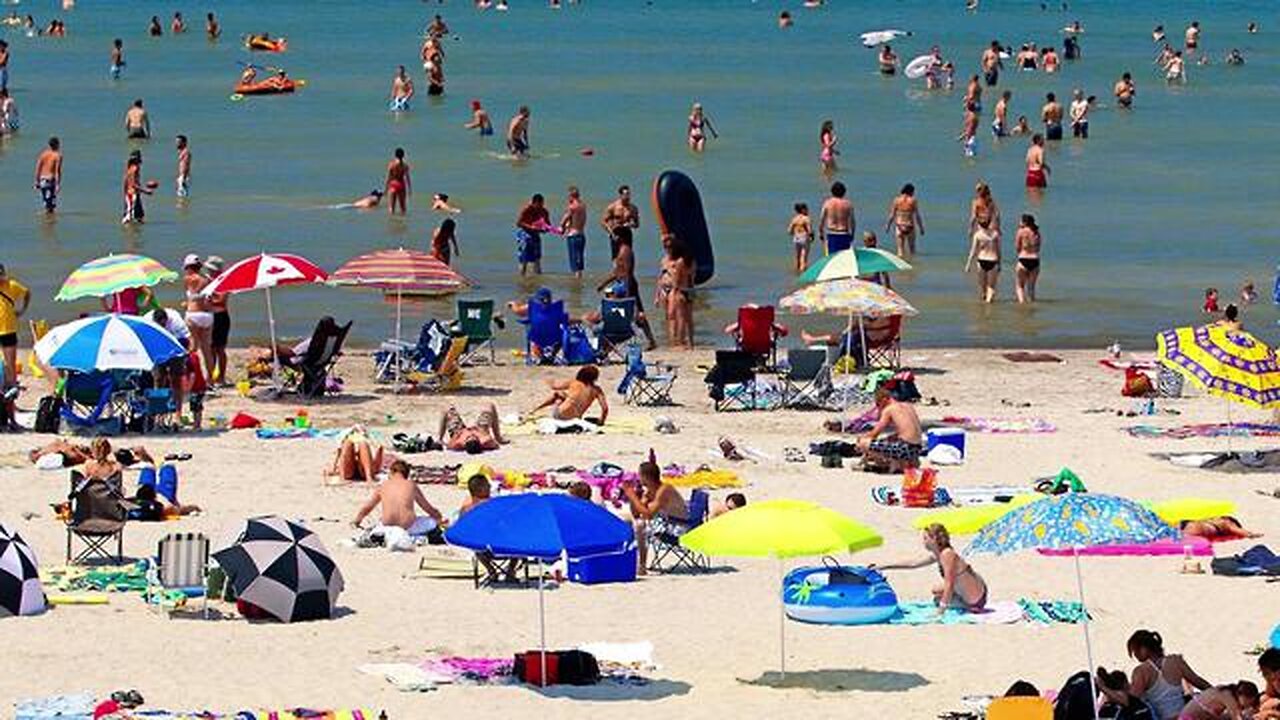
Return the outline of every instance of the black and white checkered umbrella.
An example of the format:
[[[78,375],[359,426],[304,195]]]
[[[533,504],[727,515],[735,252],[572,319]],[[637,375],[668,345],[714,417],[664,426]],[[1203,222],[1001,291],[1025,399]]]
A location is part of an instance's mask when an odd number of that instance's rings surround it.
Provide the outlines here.
[[[17,533],[0,524],[0,618],[43,613],[46,608],[46,599],[38,574],[38,564],[34,551]]]
[[[301,525],[273,515],[247,520],[235,543],[213,554],[214,558],[224,570],[235,588],[238,597],[284,622],[291,622],[331,618],[339,594],[343,588],[343,577],[317,535]]]

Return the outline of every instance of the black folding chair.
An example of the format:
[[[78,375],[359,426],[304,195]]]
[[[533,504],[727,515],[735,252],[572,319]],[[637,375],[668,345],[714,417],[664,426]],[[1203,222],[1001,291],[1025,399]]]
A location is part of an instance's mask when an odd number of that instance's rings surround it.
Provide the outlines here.
[[[757,396],[756,367],[759,356],[740,350],[717,350],[715,366],[708,372],[705,381],[709,386],[709,395],[713,401],[713,407],[716,412],[735,409],[757,410]]]
[[[825,408],[827,400],[832,388],[829,368],[826,358],[826,349],[796,349],[787,351],[787,359],[789,366],[783,378],[784,405],[789,408]]]
[[[342,347],[353,323],[349,322],[345,325],[327,329],[324,323],[318,325],[307,347],[307,351],[296,368],[302,374],[297,390],[300,396],[307,399],[319,398],[325,394],[328,378],[342,353]]]
[[[124,500],[121,475],[118,473],[105,480],[88,478],[78,471],[71,471],[69,499],[70,505],[70,516],[66,523],[67,537],[66,563],[77,564],[90,559],[101,558],[119,563],[123,561],[123,531],[130,505]],[[83,542],[85,548],[73,556],[73,540],[77,538]],[[115,540],[116,552],[112,555],[108,545]]]

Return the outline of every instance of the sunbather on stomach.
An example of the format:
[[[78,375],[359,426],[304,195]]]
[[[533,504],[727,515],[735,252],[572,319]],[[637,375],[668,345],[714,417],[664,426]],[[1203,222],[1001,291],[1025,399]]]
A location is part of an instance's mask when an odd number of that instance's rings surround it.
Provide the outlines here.
[[[1220,516],[1196,521],[1183,521],[1179,524],[1184,536],[1197,536],[1212,540],[1258,539],[1263,535],[1244,529],[1239,520],[1231,516]]]

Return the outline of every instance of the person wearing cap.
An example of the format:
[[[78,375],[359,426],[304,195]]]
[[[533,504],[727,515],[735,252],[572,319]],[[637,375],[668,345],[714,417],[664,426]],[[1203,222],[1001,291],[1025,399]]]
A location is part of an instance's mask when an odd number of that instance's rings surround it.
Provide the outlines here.
[[[208,307],[214,316],[210,343],[213,363],[208,369],[208,380],[211,385],[226,384],[227,370],[227,349],[231,324],[228,306],[229,296],[225,293],[213,293],[207,296]],[[211,255],[204,261],[203,272],[210,282],[218,277],[224,269],[225,263],[221,256]]]
[[[26,286],[9,276],[4,265],[0,263],[0,356],[3,360],[3,389],[6,390],[16,384],[18,335],[18,318],[27,310],[30,300],[30,292]],[[5,395],[4,403],[12,408],[12,399]],[[12,418],[12,413],[5,414]]]
[[[507,302],[507,308],[519,318],[527,318],[529,314],[529,306],[533,304],[548,305],[553,301],[552,291],[548,288],[544,286],[538,288],[529,298],[527,302],[513,301]]]
[[[212,341],[212,332],[214,324],[214,316],[208,300],[202,292],[209,283],[209,279],[203,273],[203,262],[197,254],[188,254],[183,261],[184,273],[183,280],[185,292],[185,320],[191,336],[191,350],[198,353],[206,369],[213,368]],[[207,371],[204,376],[210,377]]]
[[[481,136],[490,136],[494,134],[493,126],[489,115],[486,110],[482,108],[481,101],[473,99],[470,104],[472,112],[472,119],[463,125],[465,129],[476,129]]]

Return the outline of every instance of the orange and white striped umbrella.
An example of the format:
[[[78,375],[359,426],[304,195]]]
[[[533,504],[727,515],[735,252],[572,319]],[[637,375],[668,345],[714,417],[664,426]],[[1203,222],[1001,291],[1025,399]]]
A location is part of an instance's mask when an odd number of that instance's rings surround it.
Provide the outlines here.
[[[469,279],[432,255],[423,252],[401,248],[377,251],[359,256],[348,261],[330,276],[329,281],[332,285],[366,287],[417,295],[444,295],[457,293],[470,288],[472,284]]]

